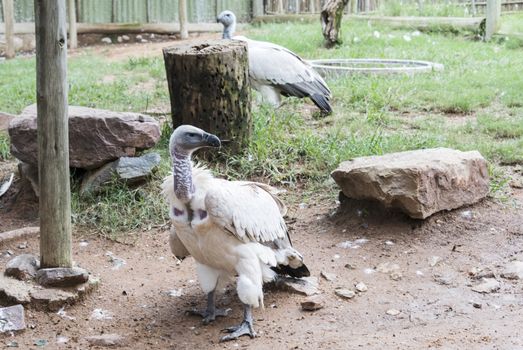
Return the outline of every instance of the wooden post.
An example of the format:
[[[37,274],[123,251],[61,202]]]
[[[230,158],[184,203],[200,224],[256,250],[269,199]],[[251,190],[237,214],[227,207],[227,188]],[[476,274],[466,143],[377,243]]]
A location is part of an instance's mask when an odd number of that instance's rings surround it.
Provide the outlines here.
[[[40,194],[39,201],[40,229],[40,268],[61,267],[71,267],[71,219],[69,163],[67,80],[67,37],[65,0],[35,0],[36,58],[37,134],[39,149],[38,165]]]
[[[206,40],[165,48],[163,50],[167,78],[171,102],[172,119],[174,128],[183,124],[190,124],[201,128],[216,135],[225,141],[225,146],[234,153],[240,152],[250,139],[252,128],[252,121],[250,112],[251,102],[247,48],[247,44],[241,41],[219,40]]]
[[[489,41],[492,37],[494,33],[495,34],[499,28],[501,11],[501,0],[487,0],[486,13],[485,41]]]
[[[309,12],[313,14],[317,11],[316,10],[315,6],[316,0],[309,0]]]
[[[350,0],[328,0],[323,7],[321,14],[321,18],[322,30],[324,38],[325,47],[330,48],[338,44],[341,44],[341,39],[339,38],[341,23],[342,18],[344,9],[347,4]]]
[[[263,16],[265,12],[264,9],[264,4],[263,0],[252,0],[252,17],[258,17]]]
[[[471,12],[473,17],[475,17],[477,15],[476,2],[475,0],[471,0]]]
[[[283,4],[283,0],[277,0],[277,12],[278,14],[282,14],[285,13]]]
[[[69,46],[72,50],[77,48],[77,37],[76,16],[76,1],[74,0],[68,0],[68,4],[69,32]]]
[[[15,57],[14,34],[14,9],[13,0],[3,0],[3,8],[5,29],[6,47],[6,59],[10,59]]]
[[[297,14],[301,13],[300,12],[300,0],[295,0],[294,3],[295,11],[293,11]]]
[[[179,0],[179,16],[180,32],[180,36],[182,40],[186,39],[190,36],[188,35],[187,22],[187,4],[186,0]]]

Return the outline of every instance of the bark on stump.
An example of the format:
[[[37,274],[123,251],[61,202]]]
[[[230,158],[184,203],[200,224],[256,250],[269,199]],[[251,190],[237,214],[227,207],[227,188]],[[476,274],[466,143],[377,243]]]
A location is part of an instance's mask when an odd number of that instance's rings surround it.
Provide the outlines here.
[[[221,40],[206,40],[165,48],[163,51],[170,96],[173,128],[183,124],[190,124],[217,135],[231,152],[238,153],[248,142],[252,131],[250,83],[249,85],[247,44],[239,41]]]
[[[340,36],[340,30],[344,7],[348,4],[349,0],[328,0],[323,7],[321,14],[321,18],[322,30],[324,38],[325,47],[330,48],[342,43]]]

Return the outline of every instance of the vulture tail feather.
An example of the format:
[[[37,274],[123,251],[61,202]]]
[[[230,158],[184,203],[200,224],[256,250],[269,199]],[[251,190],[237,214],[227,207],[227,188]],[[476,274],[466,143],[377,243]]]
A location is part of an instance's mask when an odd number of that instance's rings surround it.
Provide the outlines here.
[[[285,276],[286,275],[296,278],[299,278],[306,277],[310,276],[310,272],[305,264],[303,264],[296,268],[292,268],[291,266],[287,265],[279,265],[275,267],[271,267],[271,269],[277,273],[279,275]]]
[[[330,97],[330,91],[326,87],[321,84],[317,82],[304,82],[296,84],[287,84],[277,85],[277,87],[281,92],[285,96],[292,96],[300,98],[310,97],[314,104],[323,112],[327,113],[331,113],[332,109],[329,101]]]

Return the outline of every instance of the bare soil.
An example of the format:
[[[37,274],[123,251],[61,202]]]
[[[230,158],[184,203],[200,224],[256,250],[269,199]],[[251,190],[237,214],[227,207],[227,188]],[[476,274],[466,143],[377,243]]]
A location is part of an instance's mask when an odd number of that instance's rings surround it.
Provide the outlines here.
[[[222,328],[241,322],[241,307],[232,285],[218,299],[218,305],[232,308],[232,315],[204,327],[198,318],[186,314],[185,310],[204,306],[205,298],[198,285],[192,257],[178,264],[168,248],[168,227],[148,231],[127,233],[136,237],[136,244],[128,245],[106,240],[95,234],[74,231],[73,253],[75,263],[101,279],[100,288],[79,304],[66,307],[64,315],[26,309],[27,330],[13,335],[0,335],[0,347],[6,348],[15,341],[20,349],[88,349],[87,336],[115,333],[125,337],[124,349],[362,349],[523,349],[523,281],[502,279],[500,275],[504,265],[514,259],[523,260],[523,189],[514,187],[507,201],[488,199],[470,207],[437,214],[423,221],[409,219],[402,214],[382,209],[370,203],[343,201],[339,206],[334,198],[312,201],[306,208],[292,203],[288,221],[294,245],[304,256],[313,276],[319,277],[325,308],[312,312],[301,311],[300,303],[307,297],[267,287],[264,310],[255,310],[255,328],[259,336],[254,339],[244,338],[226,343],[218,343]],[[0,231],[36,225],[38,204],[28,188],[19,179],[0,201]],[[0,244],[0,270],[12,256],[25,253],[38,254],[38,237]],[[468,273],[472,268],[490,268],[501,285],[499,291],[483,294],[475,292],[471,288],[480,282]],[[364,282],[369,291],[358,293],[352,300],[344,300],[333,294],[336,287],[353,289],[357,282]],[[110,54],[114,58],[137,54],[136,46],[115,45],[120,51]],[[163,43],[141,44],[160,56]],[[383,263],[398,264],[395,274],[382,272]],[[96,309],[106,310],[110,317],[100,320],[92,316]],[[351,248],[339,247],[339,243],[364,239]],[[336,280],[328,281],[320,276],[322,271],[336,274]],[[44,347],[36,345],[41,339],[47,341]],[[118,265],[116,257],[124,260],[124,264]],[[14,165],[3,162],[1,168]]]
[[[167,228],[135,233],[137,240],[134,245],[124,245],[76,231],[74,237],[74,261],[102,280],[99,289],[81,303],[65,308],[66,316],[27,309],[26,320],[29,328],[22,333],[11,336],[3,336],[2,345],[15,341],[23,349],[36,349],[35,341],[46,339],[48,349],[82,349],[87,347],[86,336],[115,333],[126,337],[128,349],[204,349],[245,347],[254,349],[355,348],[419,349],[423,348],[508,349],[523,348],[523,332],[520,326],[523,321],[523,281],[502,279],[499,274],[505,264],[516,258],[523,260],[523,191],[515,190],[510,204],[486,200],[474,206],[435,215],[424,221],[412,220],[399,213],[384,210],[368,203],[344,201],[338,208],[334,200],[324,203],[316,203],[306,208],[293,207],[288,221],[295,246],[302,252],[313,275],[318,277],[325,307],[315,312],[301,311],[300,303],[306,297],[268,287],[265,296],[266,310],[255,310],[255,326],[259,336],[254,339],[244,338],[228,343],[218,343],[222,328],[241,322],[241,306],[232,286],[218,298],[219,305],[232,308],[232,315],[207,326],[202,325],[200,319],[186,314],[187,309],[204,306],[204,296],[198,285],[192,257],[178,264],[168,249]],[[472,291],[471,287],[479,283],[469,273],[471,268],[490,268],[502,286],[497,292],[482,294]],[[0,244],[0,267],[4,267],[10,256],[5,252],[38,254],[38,238]],[[364,282],[369,289],[350,300],[343,300],[334,294],[334,288],[341,287],[352,289],[357,282]],[[395,281],[388,273],[378,271],[383,263],[398,264],[401,277]],[[112,318],[99,321],[92,316],[94,309],[107,310]],[[356,248],[341,248],[338,243],[365,238]],[[322,271],[337,274],[333,282],[319,276]],[[125,263],[115,269],[114,257],[123,259]],[[67,337],[67,343],[57,344],[59,337]],[[399,310],[399,315],[386,314],[391,309]],[[20,249],[20,244],[27,241],[28,248]]]

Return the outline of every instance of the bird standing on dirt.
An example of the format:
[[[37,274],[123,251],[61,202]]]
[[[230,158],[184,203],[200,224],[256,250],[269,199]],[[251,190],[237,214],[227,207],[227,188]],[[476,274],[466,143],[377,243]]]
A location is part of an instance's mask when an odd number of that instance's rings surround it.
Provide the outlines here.
[[[332,113],[330,102],[331,92],[324,80],[311,66],[294,53],[284,47],[268,42],[251,40],[241,36],[233,36],[236,25],[236,17],[232,11],[222,11],[216,20],[224,26],[223,38],[245,41],[248,45],[249,74],[252,87],[262,94],[264,100],[275,106],[280,106],[281,95],[302,98],[309,97],[323,113]]]
[[[287,274],[293,277],[302,277],[310,275],[301,254],[293,248],[282,216],[286,210],[285,206],[273,193],[272,187],[261,183],[242,181],[230,181],[214,178],[208,170],[199,166],[193,166],[191,159],[192,153],[201,147],[220,147],[220,140],[216,136],[189,125],[182,125],[175,130],[170,139],[170,152],[173,164],[173,176],[165,178],[162,188],[169,205],[173,229],[170,238],[171,249],[176,256],[182,258],[190,254],[196,260],[198,277],[202,289],[207,295],[207,308],[200,313],[205,324],[214,321],[217,316],[226,316],[228,311],[215,308],[215,289],[237,276],[237,294],[244,306],[244,319],[240,325],[226,329],[230,334],[223,336],[220,341],[232,340],[244,335],[255,337],[252,314],[252,307],[263,307],[263,283],[271,281],[279,274]]]

